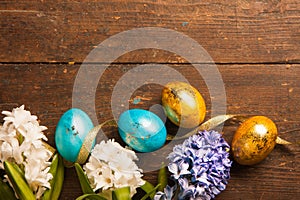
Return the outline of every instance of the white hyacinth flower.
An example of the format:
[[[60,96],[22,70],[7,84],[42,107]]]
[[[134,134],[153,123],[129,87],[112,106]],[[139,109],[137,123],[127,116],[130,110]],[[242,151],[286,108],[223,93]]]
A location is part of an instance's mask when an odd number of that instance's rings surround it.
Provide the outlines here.
[[[24,109],[24,104],[21,107],[15,108],[11,112],[7,111],[3,111],[2,114],[6,115],[3,125],[0,129],[0,169],[4,169],[3,163],[6,161],[14,162],[23,168],[27,183],[34,193],[37,199],[39,199],[47,188],[51,187],[49,182],[52,178],[52,176],[49,172],[51,162],[49,162],[53,153],[43,145],[43,139],[45,142],[48,138],[44,135],[43,131],[47,129],[45,126],[40,126],[36,116],[33,115],[28,111]]]
[[[146,183],[142,178],[142,170],[138,168],[138,167],[134,161],[138,159],[134,151],[124,148],[120,144],[116,142],[112,139],[106,142],[101,140],[100,144],[96,144],[87,163],[83,167],[88,178],[94,191],[101,190],[111,190],[124,187],[130,186],[131,197],[136,193],[136,188],[141,186]]]

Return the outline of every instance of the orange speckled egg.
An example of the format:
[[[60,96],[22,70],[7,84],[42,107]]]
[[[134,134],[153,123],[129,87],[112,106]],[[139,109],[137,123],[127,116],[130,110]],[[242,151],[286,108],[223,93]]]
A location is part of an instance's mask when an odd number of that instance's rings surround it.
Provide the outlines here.
[[[253,165],[258,163],[265,159],[271,152],[274,148],[276,144],[276,139],[278,135],[277,128],[274,122],[270,119],[264,116],[255,116],[248,119],[241,124],[238,128],[234,135],[232,142],[232,151],[234,158],[239,164],[246,165]]]

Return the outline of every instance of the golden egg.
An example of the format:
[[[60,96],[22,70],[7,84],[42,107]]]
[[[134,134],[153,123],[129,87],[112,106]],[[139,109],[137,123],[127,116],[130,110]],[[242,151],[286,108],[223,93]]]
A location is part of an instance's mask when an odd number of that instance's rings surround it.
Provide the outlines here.
[[[171,82],[166,84],[162,92],[162,104],[164,108],[165,112],[167,116],[172,122],[178,126],[186,128],[191,128],[199,125],[204,120],[206,112],[206,107],[205,102],[199,91],[189,84],[182,82]]]
[[[264,116],[255,116],[248,119],[241,124],[238,128],[234,135],[232,142],[232,151],[234,158],[239,164],[246,165],[251,165],[256,164],[260,162],[266,158],[274,148],[276,144],[276,139],[278,135],[277,128],[274,122],[270,119]]]

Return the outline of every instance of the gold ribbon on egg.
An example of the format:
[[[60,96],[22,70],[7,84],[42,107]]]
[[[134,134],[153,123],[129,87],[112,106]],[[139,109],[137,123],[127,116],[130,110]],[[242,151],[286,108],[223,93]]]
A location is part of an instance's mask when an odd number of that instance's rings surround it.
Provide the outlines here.
[[[91,148],[92,150],[93,143],[97,135],[101,128],[105,125],[116,126],[117,124],[117,123],[114,119],[110,119],[98,125],[91,129],[85,138],[85,139],[82,145],[76,161],[76,163],[83,164],[85,163],[90,153]]]
[[[182,136],[176,136],[168,134],[167,136],[167,140],[178,140],[185,139],[193,135],[198,133],[199,131],[210,130],[220,125],[230,119],[234,119],[240,122],[241,122],[245,121],[248,117],[253,115],[251,115],[227,114],[229,115],[219,115],[212,118],[203,123],[189,132]],[[113,119],[110,119],[96,126],[92,129],[90,130],[85,139],[83,143],[76,161],[76,163],[83,164],[85,163],[88,158],[93,145],[93,143],[97,135],[101,128],[105,125],[113,126],[117,126],[117,122]],[[295,144],[290,142],[279,137],[277,137],[276,142],[277,144],[286,145]]]
[[[195,134],[197,134],[197,132],[206,130],[210,130],[220,125],[230,119],[235,119],[240,122],[242,122],[246,120],[249,116],[253,116],[251,115],[244,115],[234,114],[230,114],[228,115],[219,115],[212,118],[203,123],[199,126],[182,136],[177,137],[173,135],[169,135],[167,136],[167,140],[176,140],[185,139]],[[287,145],[294,144],[277,136],[276,141],[277,144],[283,145]],[[288,131],[286,132],[290,132],[300,130],[300,129],[297,129]]]
[[[184,139],[193,135],[200,131],[206,130],[210,130],[218,126],[228,120],[232,118],[235,118],[240,117],[242,121],[242,119],[243,119],[241,115],[219,115],[210,119],[203,123],[202,124],[191,131],[182,136],[177,137],[172,135],[168,135],[167,138],[167,140],[177,140]]]

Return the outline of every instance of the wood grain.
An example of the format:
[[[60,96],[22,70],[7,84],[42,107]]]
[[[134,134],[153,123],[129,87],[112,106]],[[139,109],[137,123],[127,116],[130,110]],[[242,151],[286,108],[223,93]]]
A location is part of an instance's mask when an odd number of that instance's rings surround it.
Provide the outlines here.
[[[300,4],[298,0],[268,1],[262,0],[258,1],[242,0],[235,1],[225,0],[220,2],[215,0],[201,1],[154,1],[150,0],[144,1],[133,0],[123,1],[114,0],[110,1],[56,1],[1,1],[0,6],[0,62],[68,62],[72,61],[82,62],[89,53],[100,43],[118,33],[135,28],[152,27],[160,27],[175,30],[186,35],[195,40],[206,49],[216,63],[300,63]],[[148,61],[153,62],[171,62],[176,63],[181,62],[181,58],[154,49],[147,51],[140,51],[134,56],[124,56],[117,62],[125,62],[138,63]]]
[[[49,128],[46,132],[50,145],[55,146],[54,135],[56,124],[63,113],[74,105],[74,101],[93,117],[94,123],[102,122],[113,117],[128,108],[139,108],[150,109],[159,113],[160,96],[163,83],[175,77],[174,71],[183,76],[202,93],[207,105],[206,119],[210,118],[215,110],[222,108],[222,104],[214,103],[226,98],[225,106],[229,114],[266,115],[276,123],[281,137],[292,142],[300,142],[299,131],[286,132],[300,127],[300,2],[296,0],[249,0],[225,1],[209,0],[205,1],[191,0],[149,0],[141,1],[131,0],[63,1],[59,0],[47,1],[13,1],[0,1],[0,110],[9,110],[23,104],[34,114],[38,116],[41,123]],[[215,199],[277,199],[300,199],[300,145],[281,146],[277,145],[270,155],[260,164],[249,167],[234,164],[231,170],[231,178],[226,190]],[[112,38],[117,34],[133,29],[147,27],[166,28],[187,36],[203,47],[212,58],[209,63],[200,59],[190,63],[183,55],[157,48],[139,49],[122,54],[111,62],[103,59],[99,63],[97,59],[89,63],[88,71],[101,69],[109,64],[102,75],[91,73],[79,78],[78,73],[87,56],[101,43],[106,41],[111,49],[103,54],[109,57],[117,50],[125,49],[126,39],[118,41]],[[81,192],[73,167],[66,170],[64,188],[60,199],[75,199]],[[194,53],[193,48],[189,48],[188,41],[178,43],[178,38],[171,37],[166,31],[157,31],[154,36],[162,39],[165,47],[178,49],[182,51]],[[238,124],[235,120],[225,123],[223,130],[225,139],[230,142]],[[199,74],[195,65],[215,68],[214,62],[218,64],[216,74]],[[107,127],[103,129],[107,137],[114,138],[123,144],[115,127]],[[213,95],[212,90],[219,88],[219,74],[227,95]],[[156,185],[157,171],[145,173],[144,178]],[[175,133],[178,129],[167,120],[166,125],[170,133]],[[136,42],[141,45],[148,44],[152,36]],[[135,45],[134,39],[141,37],[140,33],[127,38]],[[4,115],[0,115],[0,124]]]
[[[219,71],[222,76],[226,91],[227,103],[227,113],[231,113],[255,115],[266,115],[275,121],[282,137],[293,142],[300,141],[299,132],[283,133],[289,130],[300,127],[300,111],[298,107],[300,96],[300,64],[290,65],[276,64],[270,65],[254,64],[223,64],[217,66]],[[24,103],[31,112],[39,117],[41,124],[48,127],[47,135],[49,139],[49,144],[54,145],[54,135],[55,127],[61,115],[72,106],[72,89],[81,65],[55,64],[0,64],[0,86],[1,90],[0,97],[0,110],[9,110]],[[249,167],[241,166],[235,163],[231,171],[231,178],[227,188],[216,199],[300,199],[300,172],[299,167],[300,147],[296,145],[286,146],[277,145],[271,154],[260,164]],[[111,97],[116,85],[122,81],[122,77],[138,66],[135,64],[112,64],[101,77],[96,91],[95,106],[99,122],[112,118]],[[193,65],[183,64],[169,64],[168,66],[176,70],[187,78],[203,95],[207,104],[208,110],[206,119],[210,118],[212,98],[209,89],[205,84],[202,76],[198,74]],[[162,86],[158,84],[145,84],[135,90],[131,96],[131,100],[136,96],[145,97],[141,102],[134,103],[129,99],[119,104],[126,104],[131,108],[137,107],[147,109],[156,104],[160,104],[160,94]],[[74,199],[81,193],[74,169],[66,169],[64,189],[60,199]],[[234,122],[225,124],[224,128],[225,138],[230,142],[232,136],[238,125]],[[105,133],[110,137],[115,137],[119,140],[116,128],[105,128]],[[172,74],[161,73],[153,82],[159,83],[163,80],[172,78]],[[155,184],[157,171],[145,174],[145,179]],[[169,131],[177,130],[175,126],[168,122],[167,127]],[[137,80],[132,79],[124,83],[128,85]],[[123,93],[117,93],[125,96],[126,88]],[[91,97],[82,97],[83,100]],[[120,110],[125,109],[121,105]]]

